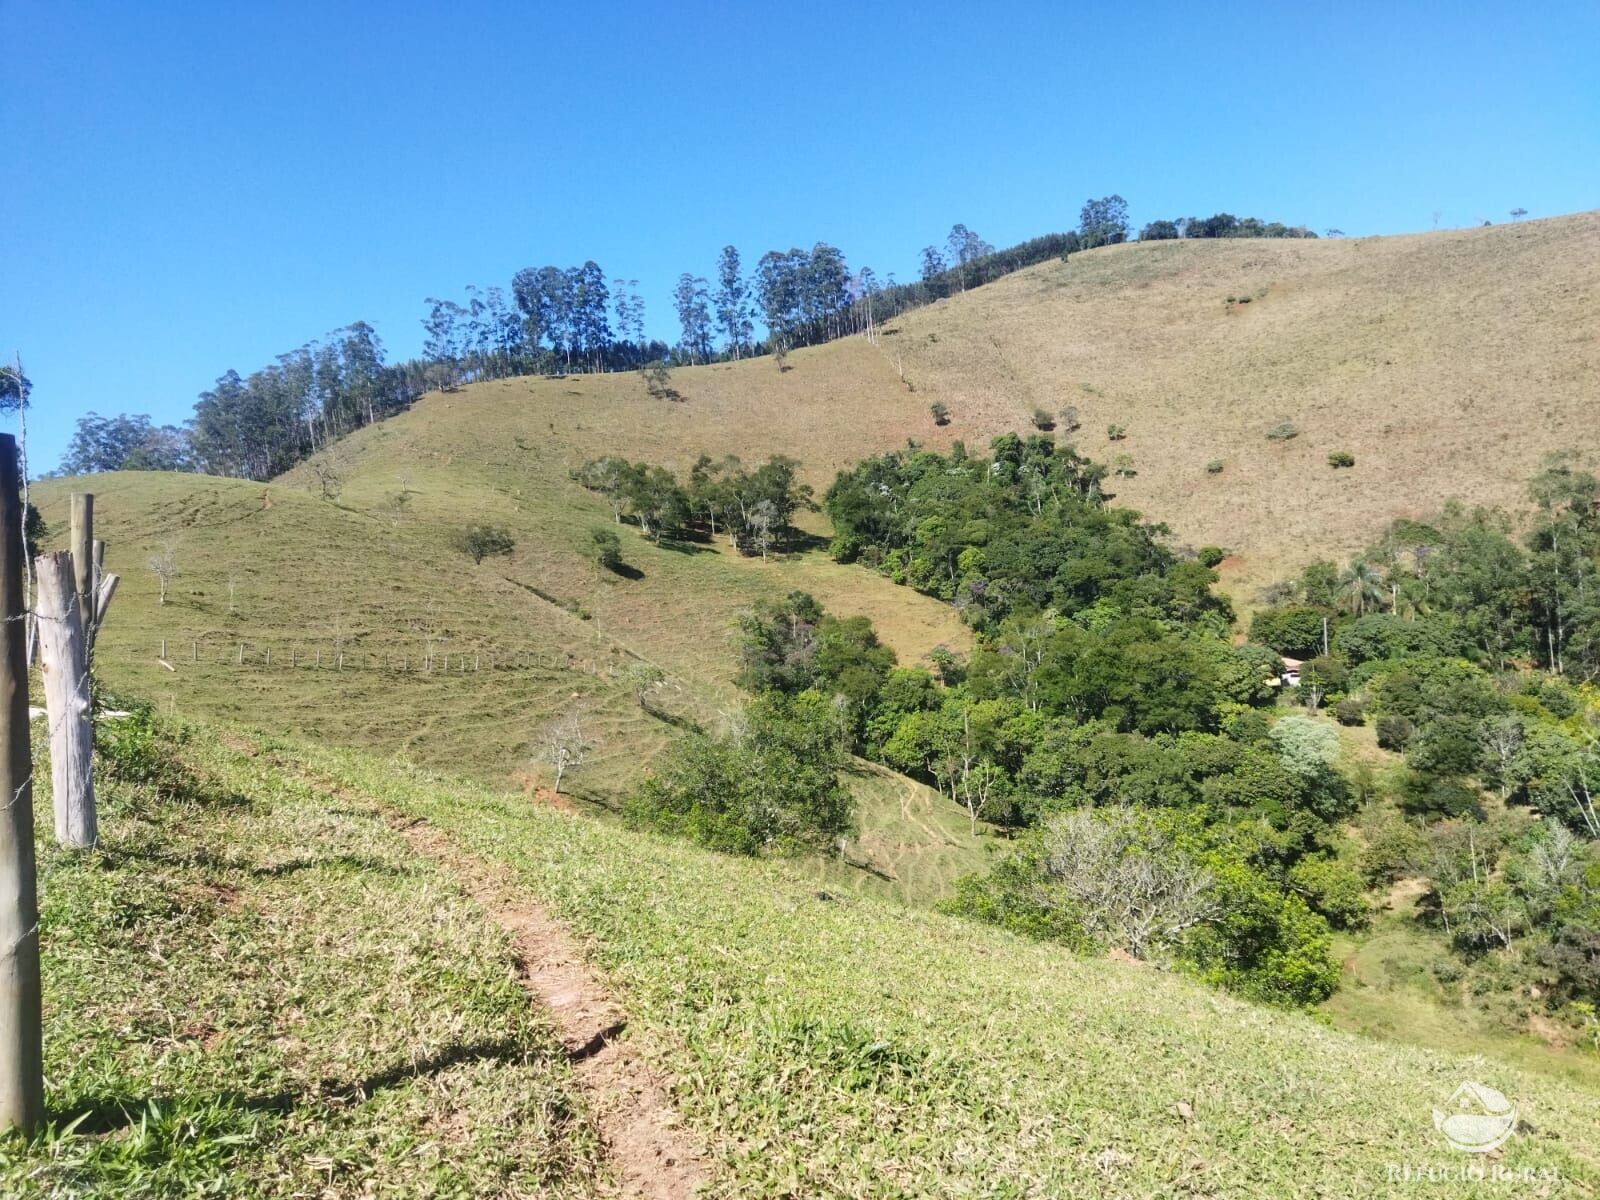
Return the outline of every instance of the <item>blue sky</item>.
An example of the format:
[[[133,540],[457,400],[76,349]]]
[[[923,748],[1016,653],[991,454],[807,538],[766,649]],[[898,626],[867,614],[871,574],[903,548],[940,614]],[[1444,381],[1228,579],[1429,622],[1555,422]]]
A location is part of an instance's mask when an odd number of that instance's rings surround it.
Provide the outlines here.
[[[103,4],[0,0],[0,161],[10,166],[0,193],[0,354],[19,350],[34,385],[32,465],[54,467],[80,414],[128,411],[177,422],[223,370],[251,371],[279,353],[357,318],[375,323],[395,359],[419,350],[423,298],[506,281],[519,266],[599,261],[608,276],[639,279],[651,334],[675,340],[669,290],[683,269],[710,276],[719,247],[733,241],[751,265],[764,250],[828,240],[882,276],[913,277],[919,249],[962,221],[997,245],[1074,225],[1083,199],[1116,191],[1128,199],[1136,225],[1157,217],[1228,211],[1366,235],[1503,220],[1517,206],[1537,217],[1600,207],[1600,5],[1377,4],[1291,5],[870,4],[753,6],[694,4]]]

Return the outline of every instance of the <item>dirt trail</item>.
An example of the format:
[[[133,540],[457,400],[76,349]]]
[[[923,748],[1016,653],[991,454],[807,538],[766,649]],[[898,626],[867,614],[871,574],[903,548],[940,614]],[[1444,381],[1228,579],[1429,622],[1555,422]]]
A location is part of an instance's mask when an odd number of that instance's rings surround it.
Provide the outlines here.
[[[544,908],[519,892],[508,870],[492,866],[463,852],[450,838],[428,824],[408,820],[398,827],[413,848],[445,864],[466,890],[512,938],[524,987],[551,1015],[570,1058],[576,1078],[588,1096],[624,1196],[636,1200],[682,1200],[697,1194],[708,1176],[708,1164],[679,1122],[662,1082],[622,1036],[627,1016],[585,961],[570,935]]]
[[[524,894],[508,867],[483,861],[462,849],[453,839],[425,821],[396,811],[370,796],[361,795],[299,762],[284,767],[337,798],[374,806],[416,851],[446,866],[451,876],[512,939],[521,983],[532,999],[549,1013],[599,1127],[623,1197],[629,1200],[688,1200],[700,1193],[710,1174],[710,1165],[689,1133],[682,1129],[664,1083],[623,1036],[627,1017],[563,926],[542,906]]]

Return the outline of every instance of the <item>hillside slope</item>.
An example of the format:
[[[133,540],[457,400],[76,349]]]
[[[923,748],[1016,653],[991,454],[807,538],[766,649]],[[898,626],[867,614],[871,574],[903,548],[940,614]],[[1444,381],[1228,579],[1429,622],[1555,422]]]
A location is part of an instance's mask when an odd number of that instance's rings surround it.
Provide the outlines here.
[[[319,458],[340,480],[330,498],[307,466],[271,483],[134,473],[45,482],[36,492],[59,535],[74,487],[97,490],[110,567],[125,577],[101,656],[107,679],[182,709],[355,746],[403,751],[418,761],[499,783],[532,783],[535,734],[553,716],[578,710],[600,743],[572,787],[600,801],[614,798],[686,722],[715,725],[736,703],[730,623],[756,599],[804,587],[839,614],[867,614],[904,663],[969,639],[954,611],[862,569],[834,564],[818,549],[766,563],[711,546],[655,546],[627,531],[623,576],[595,570],[590,534],[613,523],[609,508],[570,479],[584,460],[616,453],[685,471],[699,454],[792,455],[820,491],[841,467],[915,437],[937,446],[1026,427],[1034,407],[1079,409],[1079,448],[1100,459],[1127,452],[1138,474],[1116,483],[1119,499],[1171,524],[1180,543],[1226,545],[1225,585],[1247,605],[1257,586],[1312,559],[1355,551],[1396,514],[1425,515],[1446,499],[1515,506],[1542,456],[1559,447],[1600,450],[1600,212],[1521,225],[1388,239],[1155,243],[1112,247],[1041,265],[896,320],[872,343],[857,337],[790,354],[783,370],[771,358],[673,371],[677,401],[653,398],[637,374],[497,381],[426,397],[409,412],[351,436]],[[859,783],[892,858],[921,843],[974,862],[961,822],[929,792]],[[516,551],[476,566],[451,546],[456,532],[484,520],[507,527]],[[180,572],[165,606],[144,563],[153,547],[173,541]],[[627,676],[641,660],[663,668],[668,685],[641,706]],[[1355,468],[1333,472],[1325,458],[1335,448],[1355,453]],[[927,408],[936,399],[953,409],[951,425],[936,429]],[[1264,436],[1282,418],[1302,431],[1287,443]],[[1126,440],[1106,440],[1111,422],[1126,426]]]
[[[411,414],[352,440],[351,452],[363,462],[384,442],[441,465],[474,460],[521,443],[528,470],[554,456],[565,467],[607,450],[685,468],[700,452],[795,456],[819,489],[843,465],[915,438],[939,447],[961,437],[975,446],[1006,430],[1027,430],[1033,409],[1077,408],[1083,428],[1071,438],[1094,458],[1130,454],[1136,474],[1117,483],[1120,500],[1170,524],[1182,544],[1222,544],[1235,552],[1224,582],[1247,603],[1254,587],[1315,558],[1357,551],[1395,515],[1426,516],[1446,500],[1519,507],[1530,475],[1553,449],[1600,450],[1594,406],[1600,378],[1600,211],[1538,222],[1392,238],[1162,242],[1109,247],[1038,266],[890,322],[875,345],[853,338],[791,354],[783,371],[771,359],[676,370],[672,382],[683,403],[654,402],[634,375],[500,381],[425,399]],[[1301,431],[1292,441],[1269,441],[1266,430],[1285,419]],[[951,424],[935,428],[927,409],[934,400],[951,407]],[[1356,467],[1334,472],[1326,461],[1333,450],[1350,450]],[[1112,423],[1126,427],[1125,441],[1106,437]]]
[[[953,918],[821,893],[783,864],[750,863],[627,832],[344,754],[269,744],[256,766],[298,776],[346,804],[381,806],[429,823],[479,860],[509,866],[525,892],[571,925],[608,976],[629,1016],[629,1036],[669,1080],[684,1119],[718,1163],[713,1195],[1105,1195],[1366,1196],[1411,1193],[1416,1182],[1397,1182],[1390,1167],[1462,1168],[1466,1160],[1442,1146],[1430,1115],[1466,1079],[1513,1096],[1526,1123],[1499,1160],[1507,1171],[1556,1172],[1561,1181],[1529,1184],[1530,1194],[1584,1194],[1600,1168],[1600,1133],[1592,1091],[1488,1061],[1400,1047],[1330,1030],[1304,1016],[1260,1009],[1141,965],[1082,958]]]

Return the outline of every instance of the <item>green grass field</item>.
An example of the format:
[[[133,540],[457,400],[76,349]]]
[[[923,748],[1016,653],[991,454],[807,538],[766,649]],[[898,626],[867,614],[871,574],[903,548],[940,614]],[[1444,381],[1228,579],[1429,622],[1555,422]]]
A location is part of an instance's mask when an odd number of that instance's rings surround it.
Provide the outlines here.
[[[65,854],[53,845],[48,786],[36,789],[50,1129],[29,1144],[0,1139],[0,1195],[41,1197],[298,1196],[319,1195],[605,1195],[610,1181],[594,1124],[545,1014],[531,1006],[515,979],[506,938],[436,865],[412,851],[372,803],[341,803],[206,733],[178,748],[185,767],[150,784],[114,783],[100,770],[101,845],[91,853]]]
[[[1418,1184],[1392,1181],[1390,1166],[1463,1166],[1438,1139],[1429,1114],[1466,1078],[1486,1083],[1516,1099],[1525,1124],[1498,1161],[1503,1169],[1558,1172],[1561,1182],[1518,1184],[1517,1195],[1591,1195],[1600,1174],[1600,1113],[1593,1090],[1480,1058],[1399,1047],[1332,1030],[1305,1016],[1263,1010],[1140,966],[1074,956],[955,918],[820,890],[807,871],[727,859],[346,751],[202,734],[189,750],[237,800],[119,807],[107,816],[108,857],[150,875],[150,887],[97,863],[51,869],[55,895],[46,937],[49,988],[93,1013],[52,1034],[53,1101],[63,1115],[109,1098],[158,1099],[163,1112],[220,1113],[205,1130],[243,1134],[165,1178],[242,1180],[281,1170],[281,1187],[325,1185],[333,1195],[434,1180],[429,1165],[462,1153],[480,1170],[547,1172],[534,1194],[565,1194],[604,1184],[578,1105],[562,1101],[563,1072],[541,1056],[541,1030],[511,1015],[495,939],[447,881],[405,854],[372,814],[388,810],[428,821],[482,861],[508,866],[522,895],[545,904],[576,933],[628,1014],[627,1039],[667,1080],[688,1132],[709,1151],[714,1196],[1414,1196]],[[428,1073],[358,1101],[318,1096],[266,1118],[232,1099],[450,1054],[461,1042],[517,1038],[514,1062],[493,1056],[451,1069],[452,1086],[430,1087]],[[8,1151],[10,1179],[81,1180],[148,1136],[123,1127]],[[369,955],[398,955],[402,970],[360,970]],[[101,1194],[142,1194],[124,1176],[110,1174]],[[1452,1185],[1452,1194],[1505,1194],[1494,1183]],[[112,1053],[131,1033],[148,1041],[132,1055]],[[441,938],[469,952],[438,961]],[[439,1134],[472,1127],[464,1149]],[[323,948],[313,967],[294,966],[309,947]],[[75,1063],[68,1046],[103,1046]],[[561,1158],[547,1139],[571,1131]],[[463,1118],[494,1112],[492,1129]]]

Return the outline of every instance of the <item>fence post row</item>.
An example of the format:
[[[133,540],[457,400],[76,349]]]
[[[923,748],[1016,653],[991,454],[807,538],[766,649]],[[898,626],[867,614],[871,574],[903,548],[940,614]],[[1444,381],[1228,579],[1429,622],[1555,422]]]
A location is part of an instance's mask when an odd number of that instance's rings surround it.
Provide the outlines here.
[[[24,624],[21,484],[16,441],[11,435],[0,435],[0,795],[7,800],[0,812],[0,944],[5,958],[0,964],[0,1128],[14,1128],[30,1135],[44,1119],[41,985],[35,851],[33,833],[31,737],[28,707],[28,663]]]

